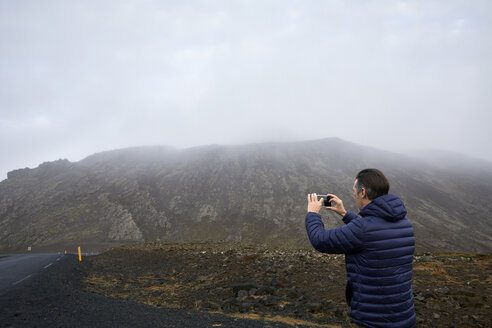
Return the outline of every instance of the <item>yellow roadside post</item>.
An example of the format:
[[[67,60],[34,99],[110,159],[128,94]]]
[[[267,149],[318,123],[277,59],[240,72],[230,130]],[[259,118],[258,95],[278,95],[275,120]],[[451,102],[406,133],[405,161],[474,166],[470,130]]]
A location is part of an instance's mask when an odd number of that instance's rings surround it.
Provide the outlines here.
[[[78,248],[79,262],[82,261],[81,252],[80,245]]]

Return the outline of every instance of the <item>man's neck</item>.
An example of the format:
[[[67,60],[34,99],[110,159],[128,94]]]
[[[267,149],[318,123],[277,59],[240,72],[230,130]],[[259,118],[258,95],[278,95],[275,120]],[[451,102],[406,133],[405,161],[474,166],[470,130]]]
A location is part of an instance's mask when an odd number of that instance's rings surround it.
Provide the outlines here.
[[[359,210],[359,212],[369,204],[373,201],[369,200],[366,200],[368,201],[364,201],[362,205],[363,205]]]

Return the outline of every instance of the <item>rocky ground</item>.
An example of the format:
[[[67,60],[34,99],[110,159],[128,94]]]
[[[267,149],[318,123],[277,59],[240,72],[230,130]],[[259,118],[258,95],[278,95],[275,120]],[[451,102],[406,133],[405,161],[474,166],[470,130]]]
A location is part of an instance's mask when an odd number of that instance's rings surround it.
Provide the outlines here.
[[[23,282],[0,291],[0,328],[85,328],[89,327],[120,328],[202,328],[219,327],[250,328],[288,328],[293,326],[288,324],[261,318],[253,319],[237,318],[218,313],[213,313],[188,309],[158,307],[119,298],[110,297],[84,290],[80,285],[85,276],[85,261],[80,264],[76,255],[66,255],[59,261],[40,272],[34,274]],[[309,328],[305,324],[298,328]]]
[[[223,313],[234,317],[254,318],[297,325],[324,326],[349,326],[348,308],[345,302],[345,267],[343,255],[329,255],[303,249],[274,249],[270,247],[226,242],[188,243],[158,243],[128,244],[97,256],[85,258],[80,268],[83,272],[82,289],[117,298],[139,302],[158,307],[171,307]],[[422,254],[414,257],[414,285],[415,303],[419,326],[456,327],[492,327],[492,318],[490,304],[492,297],[492,256],[485,255],[435,254]]]

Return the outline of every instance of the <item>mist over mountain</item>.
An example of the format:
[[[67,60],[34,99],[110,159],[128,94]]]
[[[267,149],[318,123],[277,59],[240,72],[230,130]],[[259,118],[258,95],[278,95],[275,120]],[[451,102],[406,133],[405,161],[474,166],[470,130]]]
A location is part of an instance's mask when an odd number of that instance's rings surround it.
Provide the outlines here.
[[[8,173],[8,178],[0,183],[0,251],[21,250],[28,246],[52,249],[67,245],[88,245],[99,246],[136,241],[167,240],[180,241],[203,240],[229,240],[285,246],[309,246],[304,224],[308,193],[335,193],[342,199],[347,210],[357,211],[351,191],[355,176],[362,168],[373,167],[381,169],[391,182],[390,192],[399,195],[406,205],[409,218],[414,226],[418,251],[432,251],[490,253],[492,249],[492,225],[490,221],[492,185],[492,163],[452,154],[423,153],[410,156],[380,150],[332,138],[313,141],[226,146],[214,145],[181,150],[163,146],[129,148],[98,153],[77,162],[62,160],[44,163],[34,169],[20,169]],[[343,225],[339,215],[321,210],[326,229]]]

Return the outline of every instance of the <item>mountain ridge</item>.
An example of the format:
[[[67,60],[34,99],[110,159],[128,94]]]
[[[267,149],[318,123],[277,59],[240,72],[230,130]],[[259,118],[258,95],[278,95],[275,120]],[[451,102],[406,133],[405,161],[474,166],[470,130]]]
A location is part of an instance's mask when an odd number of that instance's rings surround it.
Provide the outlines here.
[[[297,142],[250,144],[235,146],[212,145],[181,149],[165,146],[132,147],[93,154],[77,162],[62,160],[42,163],[38,168],[9,171],[8,179],[0,182],[0,250],[21,249],[28,245],[47,247],[51,245],[80,243],[95,244],[159,240],[187,241],[198,240],[226,240],[265,243],[282,246],[309,246],[304,229],[306,194],[310,192],[334,193],[341,197],[348,210],[356,211],[351,189],[356,172],[367,167],[377,167],[387,175],[391,185],[390,192],[399,195],[405,203],[416,232],[417,249],[422,251],[435,250],[491,253],[492,247],[492,229],[488,217],[491,209],[487,195],[492,191],[492,174],[477,176],[464,172],[458,176],[453,169],[442,168],[412,157],[344,141],[339,138]],[[324,210],[322,214],[326,229],[342,225],[340,218]]]

